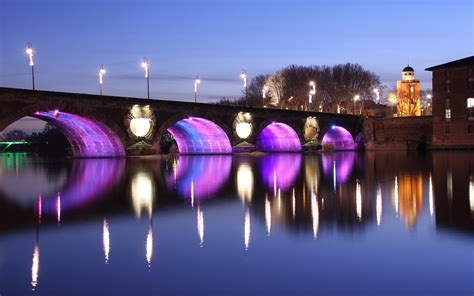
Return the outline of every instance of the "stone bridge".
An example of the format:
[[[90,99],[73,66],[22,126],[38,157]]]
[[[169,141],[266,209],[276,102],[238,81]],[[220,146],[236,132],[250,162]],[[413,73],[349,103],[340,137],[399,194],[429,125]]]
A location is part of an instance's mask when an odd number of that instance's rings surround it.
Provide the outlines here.
[[[174,138],[179,154],[226,154],[238,151],[287,152],[298,152],[323,146],[338,150],[355,150],[361,142],[362,119],[358,116],[344,114],[324,113],[249,107],[134,98],[20,89],[1,87],[0,92],[0,131],[24,116],[31,116],[49,122],[63,132],[70,143],[75,157],[121,157],[135,154],[160,152],[160,140],[165,134],[169,134]]]

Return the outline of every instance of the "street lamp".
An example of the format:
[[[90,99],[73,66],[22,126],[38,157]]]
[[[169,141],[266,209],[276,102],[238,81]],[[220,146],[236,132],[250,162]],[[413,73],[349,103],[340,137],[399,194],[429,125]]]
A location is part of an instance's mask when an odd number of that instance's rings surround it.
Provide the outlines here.
[[[200,76],[198,74],[195,78],[194,83],[194,87],[195,99],[195,103],[197,102],[197,98],[198,86],[201,82]]]
[[[266,107],[265,104],[266,94],[267,93],[269,88],[268,87],[267,85],[264,85],[262,91],[262,106],[265,107]]]
[[[147,96],[148,100],[150,98],[149,91],[149,63],[147,57],[143,58],[141,65],[145,72],[144,78],[145,76],[147,83]]]
[[[392,115],[393,117],[394,115],[394,106],[395,106],[397,102],[397,98],[395,94],[393,94],[393,93],[389,95],[389,102],[391,103]]]
[[[241,72],[240,77],[243,81],[244,85],[243,85],[245,89],[245,97],[246,105],[248,104],[248,100],[247,85],[247,71],[243,69]]]
[[[311,88],[309,92],[309,104],[313,103],[312,102],[312,99],[313,95],[317,94],[316,93],[316,85],[314,81],[310,81],[309,86],[310,84]]]
[[[99,79],[100,91],[100,95],[104,94],[103,93],[102,85],[103,83],[103,77],[106,73],[106,71],[103,65],[101,65],[99,71]]]
[[[356,101],[360,99],[360,96],[359,95],[355,95],[353,99],[354,103],[353,101],[353,114],[355,114],[355,111]]]
[[[29,59],[29,66],[31,66],[32,72],[32,89],[35,90],[35,84],[34,71],[34,67],[33,52],[34,54],[33,48],[31,43],[28,43],[26,50],[26,54],[28,55]]]
[[[380,92],[378,88],[376,88],[372,91],[376,94],[376,102],[378,105],[380,98]]]

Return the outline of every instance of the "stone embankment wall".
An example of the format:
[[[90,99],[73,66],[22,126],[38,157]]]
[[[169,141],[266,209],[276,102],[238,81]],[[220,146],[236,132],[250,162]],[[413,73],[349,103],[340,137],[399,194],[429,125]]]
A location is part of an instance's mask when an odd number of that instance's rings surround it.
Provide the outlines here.
[[[431,146],[432,136],[432,116],[418,116],[416,117],[379,118],[366,118],[363,125],[364,145],[366,150],[410,150],[428,148]]]

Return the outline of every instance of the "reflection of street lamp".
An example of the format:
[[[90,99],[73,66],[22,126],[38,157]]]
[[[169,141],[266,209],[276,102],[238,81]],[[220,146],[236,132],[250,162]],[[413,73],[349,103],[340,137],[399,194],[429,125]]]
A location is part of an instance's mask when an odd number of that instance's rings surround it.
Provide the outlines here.
[[[106,73],[106,71],[103,65],[100,66],[99,75],[99,79],[100,91],[100,95],[104,94],[103,93],[102,87],[103,81],[103,77]]]
[[[194,83],[194,87],[195,99],[195,103],[197,102],[197,98],[198,86],[201,82],[200,76],[198,74],[195,78]]]
[[[267,85],[264,85],[262,89],[262,106],[265,107],[265,102],[264,102],[266,98],[266,93],[267,93],[269,88],[268,87]]]
[[[33,49],[32,45],[30,42],[27,47],[26,52],[29,58],[29,66],[31,66],[32,72],[32,89],[35,90],[35,86],[34,69],[33,51]]]
[[[376,102],[378,105],[380,98],[380,92],[378,88],[376,88],[373,90],[376,95]]]
[[[353,99],[353,114],[355,114],[355,111],[356,101],[360,99],[360,96],[359,95],[355,95]]]
[[[243,86],[245,89],[245,96],[246,106],[248,103],[247,99],[248,101],[247,88],[247,74],[246,70],[243,69],[241,72],[240,77],[243,81],[244,85]]]
[[[147,96],[148,100],[150,98],[149,91],[149,63],[147,58],[143,58],[141,66],[144,68],[145,74],[144,78],[145,77],[147,81]]]

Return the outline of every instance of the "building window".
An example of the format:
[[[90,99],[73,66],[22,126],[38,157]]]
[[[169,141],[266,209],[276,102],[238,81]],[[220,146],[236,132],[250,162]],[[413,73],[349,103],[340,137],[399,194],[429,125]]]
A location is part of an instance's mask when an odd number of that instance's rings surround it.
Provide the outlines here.
[[[448,70],[446,70],[446,78],[449,78],[450,76],[450,71]]]
[[[445,117],[446,121],[450,121],[451,119],[451,109],[447,108],[445,110]]]
[[[450,80],[446,80],[446,91],[449,92],[451,91],[450,86]]]
[[[470,120],[474,120],[474,98],[468,98],[467,101],[467,111],[468,119]]]
[[[450,108],[450,99],[445,99],[445,108]]]
[[[451,131],[450,126],[445,126],[444,131],[446,135],[450,135],[451,133]]]
[[[474,126],[473,124],[469,124],[467,128],[467,133],[472,134],[474,134]]]
[[[414,91],[414,87],[412,85],[410,88],[410,92],[413,93]]]

